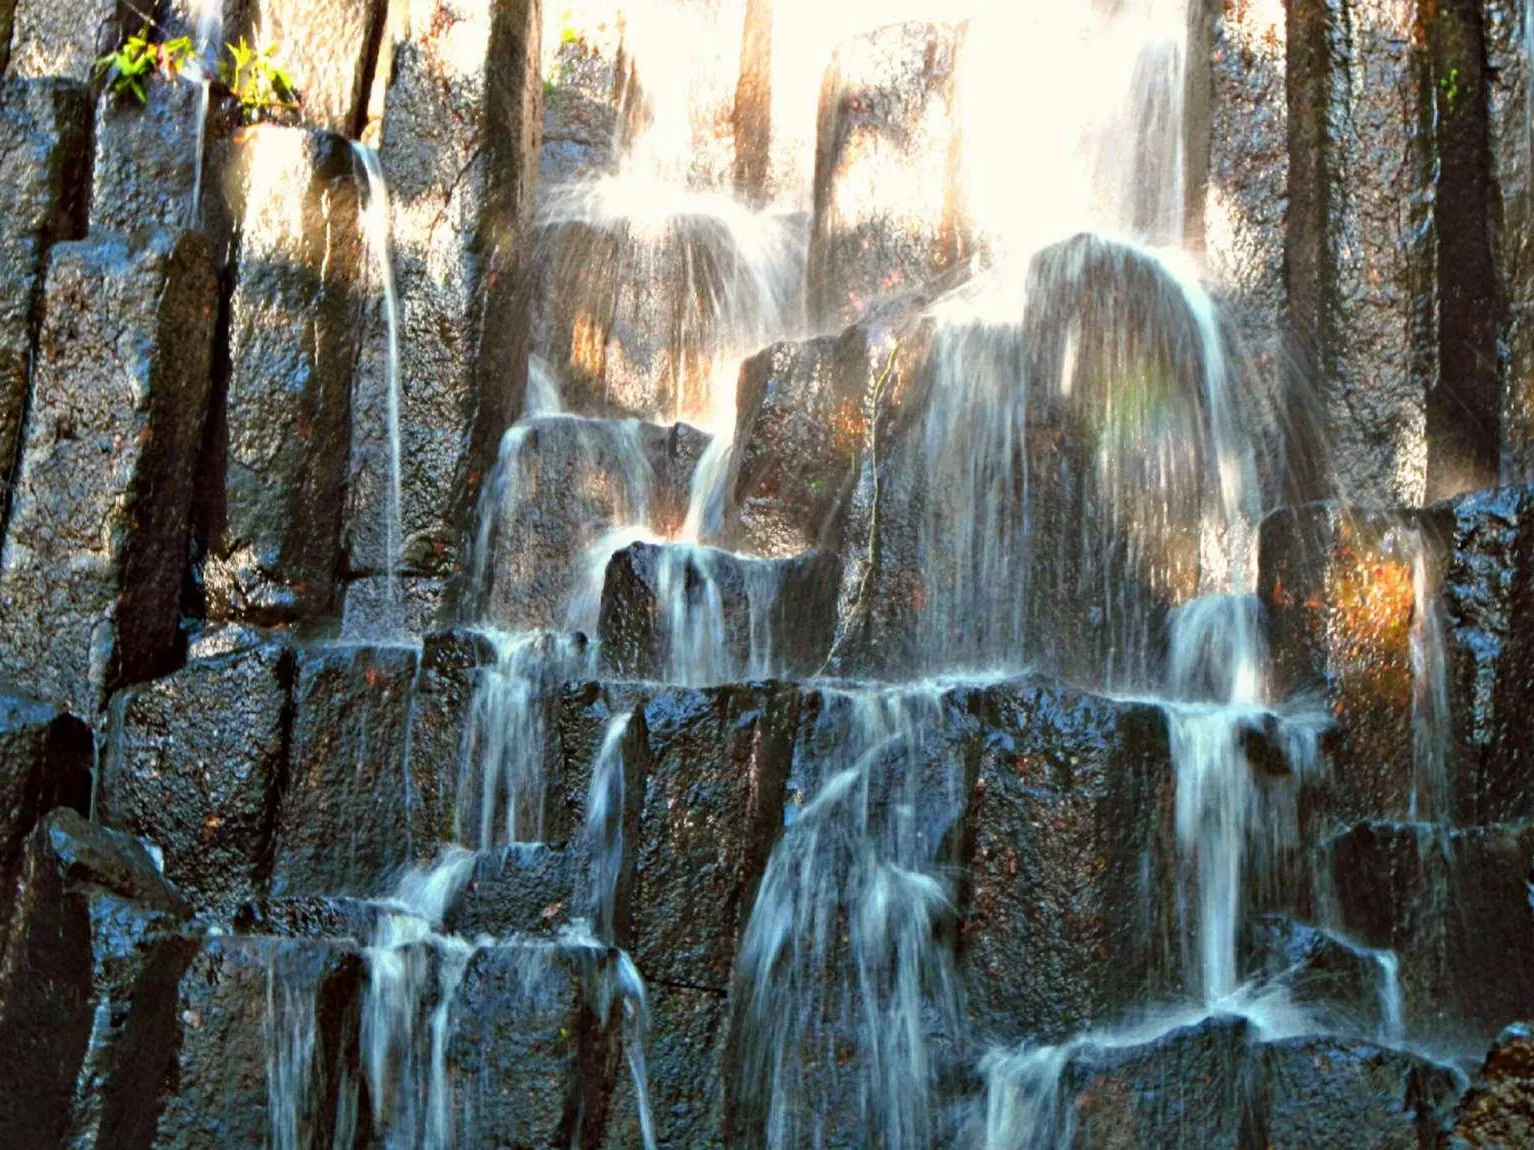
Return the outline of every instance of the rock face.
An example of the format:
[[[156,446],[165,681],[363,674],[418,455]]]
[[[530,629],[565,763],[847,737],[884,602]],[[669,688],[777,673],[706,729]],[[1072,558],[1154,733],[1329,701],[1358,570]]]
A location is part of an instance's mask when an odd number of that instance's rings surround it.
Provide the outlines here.
[[[127,1056],[115,1047],[124,1032],[123,1012],[116,1005],[153,963],[146,950],[177,932],[189,908],[156,871],[148,854],[137,841],[88,823],[75,811],[60,809],[46,817],[30,838],[8,913],[7,941],[0,965],[0,1045],[13,1070],[0,1090],[0,1117],[9,1136],[33,1146],[61,1145],[67,1130],[93,1129],[103,1122],[101,1087],[114,1058]]]
[[[1518,1023],[1507,1028],[1498,1038],[1487,1057],[1479,1077],[1461,1103],[1448,1144],[1454,1150],[1490,1150],[1494,1147],[1514,1147],[1534,1140],[1534,1038],[1527,1023]]]
[[[242,132],[233,142],[229,192],[240,230],[229,309],[229,376],[214,409],[213,437],[221,498],[205,499],[209,553],[202,569],[209,617],[269,624],[324,618],[332,606],[334,581],[339,569],[352,382],[361,314],[356,283],[362,253],[356,161],[348,142],[339,136],[266,125]]]
[[[529,233],[541,101],[538,67],[541,10],[535,0],[453,0],[449,4],[411,3],[397,29],[380,158],[392,200],[391,234],[400,304],[400,378],[410,383],[401,396],[402,570],[447,575],[461,569],[463,534],[494,459],[496,439],[522,405],[525,357],[514,310],[517,261]],[[362,365],[362,386],[354,401],[349,530],[349,564],[354,572],[377,572],[387,567],[380,503],[388,489],[385,339],[378,311]]]
[[[623,22],[616,5],[610,10],[589,4],[580,12],[571,11],[545,21],[543,30],[542,69],[545,96],[538,182],[540,199],[552,186],[578,179],[605,175],[615,169],[623,141],[624,102],[634,83],[631,60],[623,50]]]
[[[305,124],[347,136],[358,136],[365,120],[367,98],[381,38],[386,34],[386,20],[390,5],[372,0],[246,0],[245,15],[250,27],[262,29],[268,43],[281,45],[281,60],[302,97],[302,113]]]
[[[1175,785],[1165,716],[1158,710],[1021,682],[988,689],[974,699],[984,736],[978,775],[969,805],[966,867],[969,891],[960,936],[971,1016],[980,1033],[999,1039],[1028,1033],[1047,1043],[1117,1018],[1135,1001],[1163,999],[1179,977],[1168,961],[1167,933],[1176,929],[1176,849],[1171,834]]]
[[[163,852],[165,875],[202,908],[226,910],[255,894],[270,867],[277,802],[286,776],[291,658],[280,646],[270,645],[250,651],[195,661],[169,677],[121,693],[113,700],[98,804],[102,822],[153,841]]]
[[[968,247],[959,199],[959,132],[954,118],[955,66],[960,34],[949,26],[909,22],[861,36],[838,50],[822,85],[814,187],[814,221],[808,260],[809,312],[813,326],[832,329],[855,321],[873,301],[918,287],[957,264]]]
[[[76,84],[52,79],[11,80],[0,83],[0,249],[6,271],[0,277],[0,530],[4,527],[10,480],[20,445],[27,401],[29,365],[41,299],[46,256],[53,243],[81,237],[85,230],[83,188],[89,148],[89,107],[85,90]]]
[[[598,632],[603,673],[619,678],[654,679],[698,685],[744,678],[807,677],[823,667],[833,637],[840,564],[831,552],[812,551],[792,559],[768,561],[682,544],[657,545],[638,543],[614,555],[607,567]]]
[[[128,233],[150,221],[171,229],[198,227],[205,219],[221,218],[217,182],[209,179],[209,163],[218,154],[200,134],[202,93],[199,85],[184,81],[170,81],[155,77],[147,86],[147,103],[141,105],[135,97],[103,93],[97,103],[95,141],[90,202],[91,230]],[[225,125],[219,108],[212,106],[207,116],[206,140],[220,136]]]
[[[174,650],[195,461],[209,387],[216,295],[207,241],[195,234],[150,229],[128,240],[110,234],[56,248],[48,276],[29,417],[0,570],[0,604],[15,621],[0,640],[0,668],[33,693],[92,715],[116,685],[147,679],[164,670]]]
[[[13,0],[9,69],[11,75],[23,77],[60,77],[87,84],[92,78],[96,59],[116,46],[131,23],[130,15],[119,0],[85,0],[83,4],[64,7],[42,0]]]
[[[1323,422],[1330,435],[1337,482],[1345,498],[1364,505],[1409,506],[1423,502],[1427,479],[1427,396],[1437,374],[1436,270],[1431,223],[1433,206],[1432,87],[1425,47],[1415,28],[1417,5],[1407,0],[1304,0],[1288,10],[1289,178],[1288,286],[1293,347],[1306,378],[1316,381]]]
[[[389,889],[391,874],[413,858],[425,846],[416,829],[440,827],[440,816],[430,808],[435,780],[409,778],[409,714],[421,654],[411,647],[340,646],[303,649],[297,656],[294,683],[290,773],[278,820],[271,889],[274,894],[377,894]]]

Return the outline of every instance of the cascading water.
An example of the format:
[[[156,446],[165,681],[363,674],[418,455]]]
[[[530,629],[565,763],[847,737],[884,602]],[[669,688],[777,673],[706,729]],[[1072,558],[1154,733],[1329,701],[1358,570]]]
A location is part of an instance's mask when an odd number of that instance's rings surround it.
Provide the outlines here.
[[[391,214],[387,185],[377,152],[358,142],[353,142],[352,148],[365,175],[368,192],[363,219],[364,230],[374,259],[382,291],[387,344],[385,404],[387,450],[387,488],[380,506],[384,529],[385,622],[380,625],[384,634],[367,636],[376,639],[394,638],[407,632],[401,613],[399,566],[402,550],[402,517],[399,349],[399,311],[390,241]]]

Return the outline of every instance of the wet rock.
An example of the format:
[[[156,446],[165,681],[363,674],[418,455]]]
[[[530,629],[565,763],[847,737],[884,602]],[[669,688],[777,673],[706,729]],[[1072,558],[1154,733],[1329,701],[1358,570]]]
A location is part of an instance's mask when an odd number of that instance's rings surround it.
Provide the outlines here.
[[[1302,377],[1314,381],[1342,497],[1369,506],[1420,506],[1427,488],[1426,400],[1438,370],[1435,238],[1431,225],[1434,199],[1433,90],[1424,41],[1416,32],[1416,6],[1385,0],[1304,0],[1289,11],[1287,55],[1291,153],[1288,253],[1291,339]]]
[[[78,5],[61,6],[44,0],[14,0],[10,44],[9,70],[11,75],[22,77],[60,77],[84,83],[92,81],[96,59],[118,46],[126,31],[137,31],[144,21],[134,21],[121,0],[86,0]]]
[[[1337,927],[1366,946],[1391,949],[1398,954],[1407,1033],[1449,1050],[1478,1051],[1510,1020],[1534,1015],[1534,990],[1523,973],[1534,959],[1534,916],[1530,915],[1529,888],[1534,847],[1534,829],[1514,827],[1451,829],[1423,824],[1374,822],[1356,826],[1325,845]]]
[[[1162,998],[1176,974],[1165,961],[1176,927],[1176,850],[1172,839],[1175,786],[1165,716],[1154,707],[1112,701],[1026,682],[989,687],[975,699],[982,740],[978,776],[969,805],[966,867],[969,877],[959,935],[972,1022],[981,1032],[999,1038],[1026,1033],[1053,1042],[1089,1025],[1108,1024],[1139,1000]]]
[[[46,255],[55,242],[82,237],[85,231],[83,188],[89,152],[90,112],[85,90],[72,82],[45,80],[7,80],[0,87],[0,258],[5,271],[0,277],[0,530],[4,524],[11,475],[21,440],[35,325],[41,303]]]
[[[207,398],[217,297],[207,240],[197,234],[146,229],[130,240],[108,234],[55,248],[48,276],[31,405],[0,571],[0,602],[9,622],[0,641],[0,670],[31,692],[84,714],[94,713],[116,686],[152,678],[166,671],[174,653],[195,461]],[[122,348],[122,358],[103,358],[107,348]]]
[[[576,918],[589,918],[588,859],[584,852],[575,848],[556,849],[541,843],[515,844],[478,856],[462,890],[449,904],[444,919],[444,930],[470,939],[485,935],[499,939],[514,934],[554,933]]]
[[[1525,41],[1525,10],[1514,0],[1487,0],[1483,5],[1488,149],[1499,203],[1489,220],[1497,279],[1502,292],[1501,343],[1498,359],[1502,399],[1502,477],[1504,482],[1534,482],[1534,390],[1528,383],[1534,376],[1534,242],[1529,224],[1534,182],[1534,146],[1528,130],[1530,110],[1530,62]]]
[[[555,184],[604,175],[615,170],[623,138],[624,97],[633,82],[632,61],[623,51],[623,23],[616,6],[605,12],[600,6],[586,5],[580,12],[571,11],[546,22],[543,30],[542,69],[544,84],[543,124],[538,183],[539,196]]]
[[[1515,1023],[1500,1034],[1487,1056],[1478,1078],[1462,1100],[1447,1145],[1452,1150],[1507,1150],[1534,1141],[1534,1034],[1527,1023]]]
[[[493,484],[480,511],[477,563],[472,582],[479,617],[510,631],[567,624],[596,631],[603,572],[616,545],[610,535],[618,529],[680,521],[694,461],[685,447],[691,438],[656,425],[552,416],[522,421],[505,432]]]
[[[632,874],[632,852],[637,839],[637,824],[649,768],[649,744],[643,718],[644,707],[659,689],[651,684],[594,682],[568,684],[558,703],[558,778],[553,784],[556,798],[551,802],[547,835],[554,842],[572,842],[583,836],[592,775],[614,721],[625,715],[631,716],[622,750],[626,808],[623,838],[627,854],[620,869],[618,900],[619,939],[627,940],[628,890]]]
[[[343,586],[342,633],[345,638],[361,642],[399,641],[411,636],[426,636],[452,620],[449,591],[446,580],[405,577],[397,579],[393,591],[387,576],[367,576],[348,581]]]
[[[917,287],[959,263],[968,246],[958,195],[959,131],[954,116],[955,61],[961,35],[948,25],[908,22],[864,34],[836,51],[821,88],[814,190],[814,220],[808,260],[809,310],[812,326],[831,330],[856,320],[873,301]]]
[[[98,805],[101,822],[154,841],[163,853],[165,873],[199,908],[226,911],[259,889],[269,866],[276,808],[286,769],[291,658],[279,645],[269,645],[253,651],[196,661],[167,678],[122,692],[112,701]]]
[[[31,1146],[60,1145],[67,1129],[94,1128],[101,1120],[102,1083],[122,1034],[128,988],[154,964],[153,957],[159,944],[179,931],[189,907],[157,871],[149,854],[137,840],[92,824],[67,807],[49,814],[30,836],[9,907],[4,956],[0,963],[0,1049],[12,1069],[0,1091],[0,1120],[9,1137]]]
[[[377,0],[247,0],[244,17],[250,28],[262,30],[263,42],[282,46],[279,58],[301,96],[304,123],[345,136],[359,135],[365,117],[367,96],[379,43],[384,34],[388,5]],[[226,29],[225,38],[234,41],[233,29]]]
[[[1431,541],[1422,535],[1421,518],[1350,510],[1330,503],[1285,510],[1267,518],[1261,529],[1259,590],[1267,607],[1276,690],[1281,698],[1306,693],[1320,697],[1337,722],[1326,746],[1332,765],[1324,799],[1331,818],[1406,817],[1414,789],[1412,628],[1415,609],[1414,563],[1429,562]]]
[[[314,896],[292,896],[260,899],[242,904],[235,912],[232,923],[235,933],[244,936],[265,936],[283,938],[350,940],[365,945],[374,939],[384,911],[380,904],[357,899]]]
[[[526,357],[515,309],[516,265],[529,234],[541,107],[538,70],[539,6],[527,0],[453,0],[428,18],[401,24],[394,46],[380,160],[389,188],[394,269],[399,295],[401,405],[402,571],[442,577],[460,569],[472,511],[494,461],[497,438],[522,406]],[[373,308],[354,402],[348,525],[350,570],[377,574],[389,565],[381,509],[388,490],[387,343],[381,306]]]
[[[1534,819],[1534,789],[1527,784],[1534,765],[1534,713],[1525,703],[1528,684],[1534,680],[1534,645],[1521,621],[1534,606],[1534,489],[1523,487],[1471,494],[1433,509],[1440,537],[1449,540],[1440,585],[1446,646],[1446,668],[1452,744],[1450,752],[1454,821],[1465,826]]]
[[[8,891],[26,839],[41,818],[56,807],[69,807],[83,814],[89,810],[94,744],[88,727],[46,705],[18,695],[0,692],[0,882]],[[0,952],[3,952],[5,925],[0,921]]]
[[[813,551],[785,560],[763,560],[692,545],[635,543],[616,554],[608,564],[598,631],[603,672],[614,677],[705,684],[744,678],[812,676],[823,665],[833,637],[840,565],[834,553]]]
[[[202,86],[187,80],[169,81],[156,77],[147,85],[147,101],[141,104],[136,97],[103,93],[97,103],[90,199],[90,229],[128,233],[150,221],[170,229],[203,227],[215,238],[215,257],[222,261],[227,239],[227,214],[220,200],[216,168],[224,162],[220,144],[229,123],[217,103],[210,104],[206,126],[202,126]]]
[[[600,1000],[603,981],[612,977],[612,953],[595,947],[521,943],[479,948],[469,960],[451,1010],[446,1054],[459,1145],[598,1145],[620,1061],[615,1035],[616,1012],[604,1018]]]
[[[659,1146],[713,1147],[726,1144],[722,1126],[721,1101],[727,1009],[725,995],[710,991],[652,984],[648,989],[650,1024],[646,1056],[650,1104]],[[619,1079],[603,1146],[611,1150],[640,1150],[643,1146],[633,1085],[627,1075]]]
[[[329,613],[340,556],[352,375],[357,354],[356,333],[360,317],[356,285],[361,250],[356,160],[346,139],[325,133],[263,125],[241,132],[232,145],[228,193],[240,228],[229,309],[229,379],[214,409],[215,452],[221,485],[206,518],[210,549],[202,570],[210,617],[272,624],[321,618]]]
[[[416,648],[337,645],[300,650],[296,659],[289,780],[280,805],[271,888],[272,894],[373,894],[389,889],[393,872],[421,854],[432,840],[426,834],[441,825],[430,806],[435,778],[416,778],[408,747],[412,692],[422,657]]]
[[[189,940],[176,946],[175,966],[138,986],[112,1079],[99,1144],[188,1148],[273,1145],[297,1141],[301,1133],[328,1145],[346,1114],[356,1115],[360,1065],[358,1039],[364,967],[357,949],[348,943],[238,937]]]
[[[1260,5],[1210,5],[1207,71],[1207,129],[1209,146],[1201,200],[1193,207],[1201,219],[1204,262],[1208,283],[1214,289],[1261,378],[1276,388],[1281,360],[1280,340],[1287,301],[1285,265],[1289,163],[1286,88],[1286,26],[1281,10]],[[1205,159],[1194,152],[1189,163],[1196,165]]]
[[[1267,915],[1243,923],[1242,964],[1244,976],[1261,978],[1264,986],[1282,986],[1290,1003],[1304,1011],[1318,1029],[1324,1028],[1330,1033],[1367,1038],[1391,1037],[1391,1029],[1403,1021],[1393,1016],[1399,1006],[1394,957],[1387,952],[1370,950],[1324,929],[1281,916]]]
[[[643,710],[651,763],[637,837],[634,896],[633,957],[647,980],[719,991],[727,991],[739,936],[750,912],[760,878],[782,823],[784,786],[791,759],[798,698],[791,688],[766,683],[696,690],[670,689],[654,697]]]
[[[493,642],[483,634],[465,627],[428,635],[423,643],[420,672],[414,688],[414,712],[410,727],[410,759],[412,776],[424,787],[420,795],[422,819],[418,830],[422,841],[462,841],[456,832],[455,819],[461,761],[469,740],[476,690],[484,668],[493,666],[497,658]]]
[[[868,422],[863,405],[867,382],[862,332],[854,328],[839,339],[822,338],[800,343],[779,343],[753,357],[742,366],[738,395],[732,482],[735,523],[729,537],[745,551],[771,558],[789,558],[813,547],[840,549],[843,523],[861,449],[867,439]]]

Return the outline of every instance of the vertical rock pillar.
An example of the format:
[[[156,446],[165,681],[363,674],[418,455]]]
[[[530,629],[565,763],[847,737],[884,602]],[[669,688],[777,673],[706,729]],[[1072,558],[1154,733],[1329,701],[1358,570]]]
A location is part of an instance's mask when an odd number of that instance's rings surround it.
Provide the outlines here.
[[[520,408],[526,373],[525,339],[515,311],[517,265],[531,233],[532,191],[538,158],[542,92],[539,72],[540,0],[413,0],[397,28],[380,155],[392,203],[392,244],[399,303],[400,444],[402,507],[400,570],[409,575],[447,577],[462,568],[465,529],[495,455],[498,437]],[[381,306],[374,313],[354,407],[349,548],[353,574],[379,573],[389,565],[382,509],[388,490],[387,354]]]
[[[46,284],[31,403],[0,566],[0,674],[41,698],[85,715],[94,714],[114,687],[162,674],[174,658],[195,462],[207,403],[217,298],[208,241],[200,235],[147,228],[129,239],[110,234],[55,247]]]

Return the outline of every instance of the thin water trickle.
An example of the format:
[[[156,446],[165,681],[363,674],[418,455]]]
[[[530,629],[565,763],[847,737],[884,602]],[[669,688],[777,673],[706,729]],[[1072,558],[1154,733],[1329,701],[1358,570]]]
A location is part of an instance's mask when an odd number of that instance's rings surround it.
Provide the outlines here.
[[[368,193],[362,222],[382,287],[387,343],[386,377],[385,381],[388,484],[381,510],[384,527],[384,568],[387,622],[384,626],[395,634],[406,634],[399,584],[399,570],[402,559],[401,401],[399,309],[390,240],[392,218],[386,181],[377,152],[355,140],[351,145],[365,173]]]
[[[592,770],[587,798],[584,834],[589,861],[590,902],[593,917],[592,932],[598,942],[608,945],[615,944],[615,913],[623,851],[623,824],[625,801],[623,742],[630,725],[631,713],[625,713],[611,719]]]

